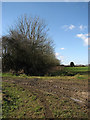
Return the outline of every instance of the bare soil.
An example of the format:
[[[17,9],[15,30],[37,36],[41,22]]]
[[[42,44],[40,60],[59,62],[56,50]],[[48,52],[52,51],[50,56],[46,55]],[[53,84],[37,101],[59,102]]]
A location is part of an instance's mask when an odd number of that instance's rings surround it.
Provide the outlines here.
[[[30,92],[31,92],[37,96],[40,100],[45,109],[45,114],[44,112],[45,118],[55,118],[55,116],[54,112],[60,109],[64,109],[64,111],[70,108],[71,109],[72,107],[72,111],[76,110],[75,113],[76,111],[75,115],[73,112],[72,117],[78,117],[78,112],[82,111],[86,114],[88,114],[88,80],[86,79],[81,80],[72,78],[63,79],[59,78],[54,79],[52,78],[48,79],[36,78],[14,78],[4,77],[3,79],[3,83],[4,81],[18,85],[23,88],[26,89],[30,90]],[[56,113],[56,117],[62,117],[62,115],[61,113],[57,116],[57,114]],[[62,101],[64,101],[64,104],[62,105]],[[79,107],[78,108],[77,110],[75,106]],[[61,104],[60,106],[58,105]],[[61,108],[58,107],[60,107],[61,105]],[[55,98],[55,102],[54,100]],[[82,118],[82,115],[81,116]]]

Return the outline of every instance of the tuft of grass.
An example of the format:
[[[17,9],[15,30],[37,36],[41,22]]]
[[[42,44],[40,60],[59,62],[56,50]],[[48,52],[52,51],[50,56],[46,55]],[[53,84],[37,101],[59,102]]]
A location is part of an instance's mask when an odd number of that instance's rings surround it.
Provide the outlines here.
[[[32,101],[36,100],[37,98],[37,97],[33,95],[32,97]]]
[[[36,105],[35,112],[40,112],[43,108],[42,107],[38,105],[37,107]]]
[[[75,74],[75,79],[84,80],[85,79],[86,80],[87,79],[88,81],[88,75],[83,75],[77,74],[76,76]]]

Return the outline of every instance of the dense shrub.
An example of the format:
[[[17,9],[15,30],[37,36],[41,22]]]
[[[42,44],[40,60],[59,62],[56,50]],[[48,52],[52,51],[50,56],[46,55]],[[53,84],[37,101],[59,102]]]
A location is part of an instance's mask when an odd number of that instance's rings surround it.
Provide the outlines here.
[[[26,16],[22,16],[22,17],[18,19],[17,23],[13,27],[9,29],[9,31],[8,35],[4,36],[3,35],[2,41],[3,51],[2,58],[3,68],[3,72],[13,70],[17,73],[19,71],[23,69],[24,71],[24,73],[32,75],[44,75],[47,71],[49,69],[53,66],[59,65],[60,64],[59,60],[56,59],[54,51],[54,45],[51,39],[49,39],[47,32],[48,32],[47,25],[46,27],[45,23],[38,18],[37,17],[33,18],[29,18]]]

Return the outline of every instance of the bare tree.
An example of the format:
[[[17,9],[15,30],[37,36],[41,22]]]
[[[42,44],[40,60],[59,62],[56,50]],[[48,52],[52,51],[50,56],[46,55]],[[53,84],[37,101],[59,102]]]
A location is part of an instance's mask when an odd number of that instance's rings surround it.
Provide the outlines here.
[[[16,71],[20,71],[18,70],[24,69],[25,73],[29,74],[29,73],[33,75],[40,75],[45,74],[46,71],[51,67],[57,64],[59,64],[59,62],[56,58],[54,52],[54,48],[53,41],[48,38],[48,29],[46,24],[42,21],[41,21],[39,17],[32,18],[25,15],[25,16],[20,17],[15,25],[9,29],[9,35],[7,36],[3,36],[3,66],[6,66],[4,70],[7,68],[9,69],[13,69]],[[7,63],[8,61],[8,65],[6,65]],[[7,66],[9,65],[10,67]],[[11,63],[13,64],[10,64]]]

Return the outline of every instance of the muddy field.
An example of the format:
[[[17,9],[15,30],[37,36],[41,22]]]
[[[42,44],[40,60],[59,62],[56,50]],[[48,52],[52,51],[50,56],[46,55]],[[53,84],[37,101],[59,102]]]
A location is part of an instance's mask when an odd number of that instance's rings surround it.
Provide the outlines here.
[[[42,109],[42,113],[41,117],[39,114],[41,114],[39,110],[38,113],[38,114],[34,112],[30,113],[30,109],[29,111],[26,107],[25,109],[27,109],[25,114],[25,111],[23,116],[22,114],[22,118],[87,118],[88,116],[88,107],[87,109],[88,101],[88,79],[79,79],[75,77],[71,76],[73,77],[59,77],[53,78],[55,77],[44,78],[40,77],[26,78],[17,78],[3,77],[3,84],[5,83],[9,85],[3,86],[4,92],[3,94],[6,98],[5,94],[8,93],[8,89],[5,92],[5,86],[6,87],[11,87],[13,84],[13,88],[19,86],[17,87],[24,89],[20,91],[22,95],[25,90],[28,97],[29,99],[29,91],[32,95],[36,96],[36,99],[39,100],[40,106],[41,104],[43,111]],[[19,111],[22,107],[22,111],[23,111],[25,106],[22,106],[20,107],[14,111],[12,112]],[[24,105],[28,104],[28,106],[30,105],[29,100],[26,100],[26,102]],[[5,110],[5,107],[3,103],[3,107]],[[15,117],[15,116],[10,114],[12,116],[10,117]],[[19,117],[19,113],[17,116]],[[25,101],[24,99],[23,101]],[[7,117],[6,115],[5,117]]]

